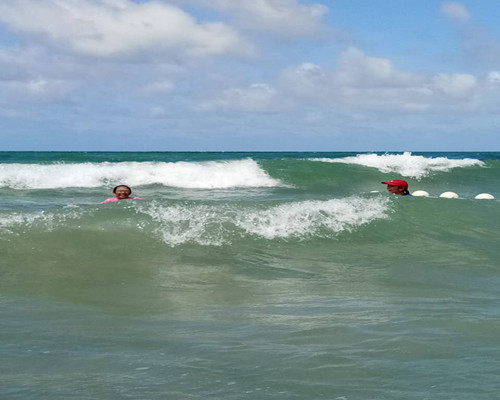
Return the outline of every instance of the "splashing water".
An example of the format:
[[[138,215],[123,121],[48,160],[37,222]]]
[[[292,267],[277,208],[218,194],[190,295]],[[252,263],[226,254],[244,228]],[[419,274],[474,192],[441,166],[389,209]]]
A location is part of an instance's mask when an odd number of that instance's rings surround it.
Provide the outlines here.
[[[306,201],[283,204],[265,209],[245,208],[238,208],[233,205],[218,206],[204,205],[194,206],[184,205],[164,206],[156,204],[139,207],[140,212],[149,215],[157,225],[156,232],[164,242],[172,246],[190,242],[206,245],[218,245],[230,243],[232,239],[238,235],[247,234],[266,239],[282,239],[295,238],[304,239],[310,237],[330,237],[342,231],[351,231],[374,220],[386,218],[389,205],[387,198],[366,199],[355,197],[343,199],[336,199],[325,201]]]

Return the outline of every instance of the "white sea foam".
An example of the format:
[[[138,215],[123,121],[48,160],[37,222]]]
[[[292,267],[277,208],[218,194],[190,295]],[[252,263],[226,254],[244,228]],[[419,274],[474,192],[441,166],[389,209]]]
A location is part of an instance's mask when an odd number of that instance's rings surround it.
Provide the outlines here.
[[[463,159],[449,159],[445,157],[427,158],[428,157],[413,155],[410,151],[403,154],[386,154],[382,155],[372,154],[360,154],[354,157],[336,158],[315,158],[310,160],[317,161],[334,163],[355,164],[375,168],[384,173],[396,173],[401,176],[416,178],[421,178],[428,175],[433,172],[446,172],[454,168],[460,168],[474,166],[482,166],[485,164],[481,160],[467,158]]]
[[[127,211],[127,221],[121,220],[121,226],[127,224],[129,230],[135,227],[144,233],[148,232],[170,246],[192,243],[213,246],[227,245],[240,238],[251,237],[259,239],[306,239],[314,237],[333,237],[344,231],[350,232],[375,220],[387,218],[390,202],[387,197],[367,198],[352,197],[322,201],[306,201],[287,203],[263,208],[256,205],[251,206],[232,203],[198,204],[190,202],[168,205],[156,201],[150,202],[131,202],[126,204],[127,209],[136,211],[138,219],[130,218],[134,215]],[[0,240],[9,240],[13,235],[17,236],[31,230],[46,232],[66,227],[69,222],[72,226],[89,225],[94,229],[110,229],[109,221],[102,222],[102,217],[111,212],[123,211],[120,206],[115,210],[104,207],[96,207],[87,209],[66,209],[62,212],[8,213],[0,216]]]
[[[350,231],[373,220],[387,217],[388,204],[387,199],[376,199],[348,198],[346,199],[334,199],[326,201],[307,201],[296,203],[284,204],[265,210],[242,214],[238,215],[236,223],[248,232],[268,239],[296,237],[305,237],[318,234],[322,230],[333,232]]]
[[[62,223],[69,220],[81,218],[83,215],[83,211],[74,209],[64,213],[56,213],[41,211],[33,213],[20,213],[18,212],[2,214],[0,216],[0,233],[12,233],[13,229],[21,227],[23,230],[40,223],[45,231],[50,231],[57,228]]]
[[[154,222],[158,224],[155,231],[165,243],[172,246],[192,242],[204,245],[221,245],[229,242],[230,238],[224,234],[223,224],[233,219],[227,209],[225,210],[219,207],[203,205],[196,206],[186,205],[162,206],[158,204],[154,204],[146,207],[138,207],[142,212],[152,217]]]
[[[165,206],[158,204],[142,205],[138,206],[140,212],[149,215],[157,226],[155,231],[165,243],[172,246],[192,242],[204,245],[217,245],[228,244],[236,237],[249,234],[258,238],[273,239],[303,238],[324,236],[329,237],[343,231],[350,231],[377,219],[387,218],[389,203],[388,198],[365,199],[354,197],[343,199],[336,199],[325,201],[308,201],[288,203],[263,209],[239,208],[234,205],[217,206],[205,205],[183,205]]]
[[[12,213],[10,214],[5,214],[0,217],[0,233],[4,232],[11,233],[11,228],[22,225],[31,224],[35,219],[40,219],[43,214],[41,213],[35,215],[16,213]]]
[[[16,189],[49,189],[75,187],[96,187],[107,186],[119,183],[125,183],[131,186],[154,184],[183,188],[208,188],[259,187],[269,187],[282,185],[279,181],[270,177],[252,158],[243,160],[200,162],[178,162],[174,163],[160,162],[83,163],[77,164],[66,164],[62,163],[45,165],[37,164],[0,164],[0,187],[8,187]]]

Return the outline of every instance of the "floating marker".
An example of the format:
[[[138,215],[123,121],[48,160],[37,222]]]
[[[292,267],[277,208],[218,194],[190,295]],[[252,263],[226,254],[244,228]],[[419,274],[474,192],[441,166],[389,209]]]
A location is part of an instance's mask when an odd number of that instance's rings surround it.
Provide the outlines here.
[[[475,196],[475,199],[494,199],[494,196],[490,194],[486,193],[482,193]]]
[[[439,197],[444,198],[459,198],[458,194],[457,194],[453,192],[446,192],[442,193]]]
[[[429,193],[423,190],[418,190],[414,192],[412,192],[412,196],[423,197],[429,197]]]

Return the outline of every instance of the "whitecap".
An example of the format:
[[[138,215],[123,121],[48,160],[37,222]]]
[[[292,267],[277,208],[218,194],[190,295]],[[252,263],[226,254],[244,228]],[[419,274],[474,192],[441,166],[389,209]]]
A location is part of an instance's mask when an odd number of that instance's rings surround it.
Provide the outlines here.
[[[418,179],[426,176],[433,172],[446,172],[454,168],[461,168],[473,166],[485,166],[481,160],[467,158],[461,159],[449,159],[445,157],[438,157],[434,158],[414,155],[410,152],[406,152],[402,154],[385,154],[381,155],[375,154],[359,154],[353,157],[337,158],[314,158],[309,160],[313,161],[317,161],[333,163],[354,164],[375,168],[384,173],[395,173],[401,176],[409,177]]]
[[[322,229],[331,232],[349,231],[375,220],[387,217],[388,204],[387,199],[366,199],[354,197],[343,199],[334,199],[326,201],[307,201],[280,205],[266,210],[250,212],[238,215],[236,224],[248,232],[268,239],[298,237],[306,237],[319,234]]]
[[[271,177],[252,158],[242,160],[197,162],[152,162],[86,163],[68,164],[64,163],[50,164],[0,164],[0,187],[8,187],[16,189],[50,189],[76,187],[89,188],[107,186],[123,183],[133,187],[142,185],[159,184],[166,186],[182,188],[221,189],[239,187],[267,187],[282,186],[281,182]]]
[[[305,201],[281,204],[263,209],[249,207],[241,208],[234,204],[204,205],[182,204],[165,206],[155,202],[138,206],[138,211],[151,217],[155,225],[154,232],[162,241],[171,246],[175,246],[186,243],[195,243],[203,245],[217,245],[230,244],[235,238],[248,235],[268,239],[285,239],[292,238],[305,239],[311,237],[330,237],[342,231],[351,231],[374,220],[387,218],[389,203],[388,198],[367,199],[356,197],[341,199],[335,199],[324,201]]]

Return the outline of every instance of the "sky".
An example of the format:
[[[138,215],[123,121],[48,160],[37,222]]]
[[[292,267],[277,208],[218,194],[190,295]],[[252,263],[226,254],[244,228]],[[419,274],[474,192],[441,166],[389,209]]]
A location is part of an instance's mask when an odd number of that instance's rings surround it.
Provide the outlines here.
[[[425,0],[58,0],[0,0],[0,151],[478,151],[500,151],[500,5],[497,0],[468,0],[460,2]]]

